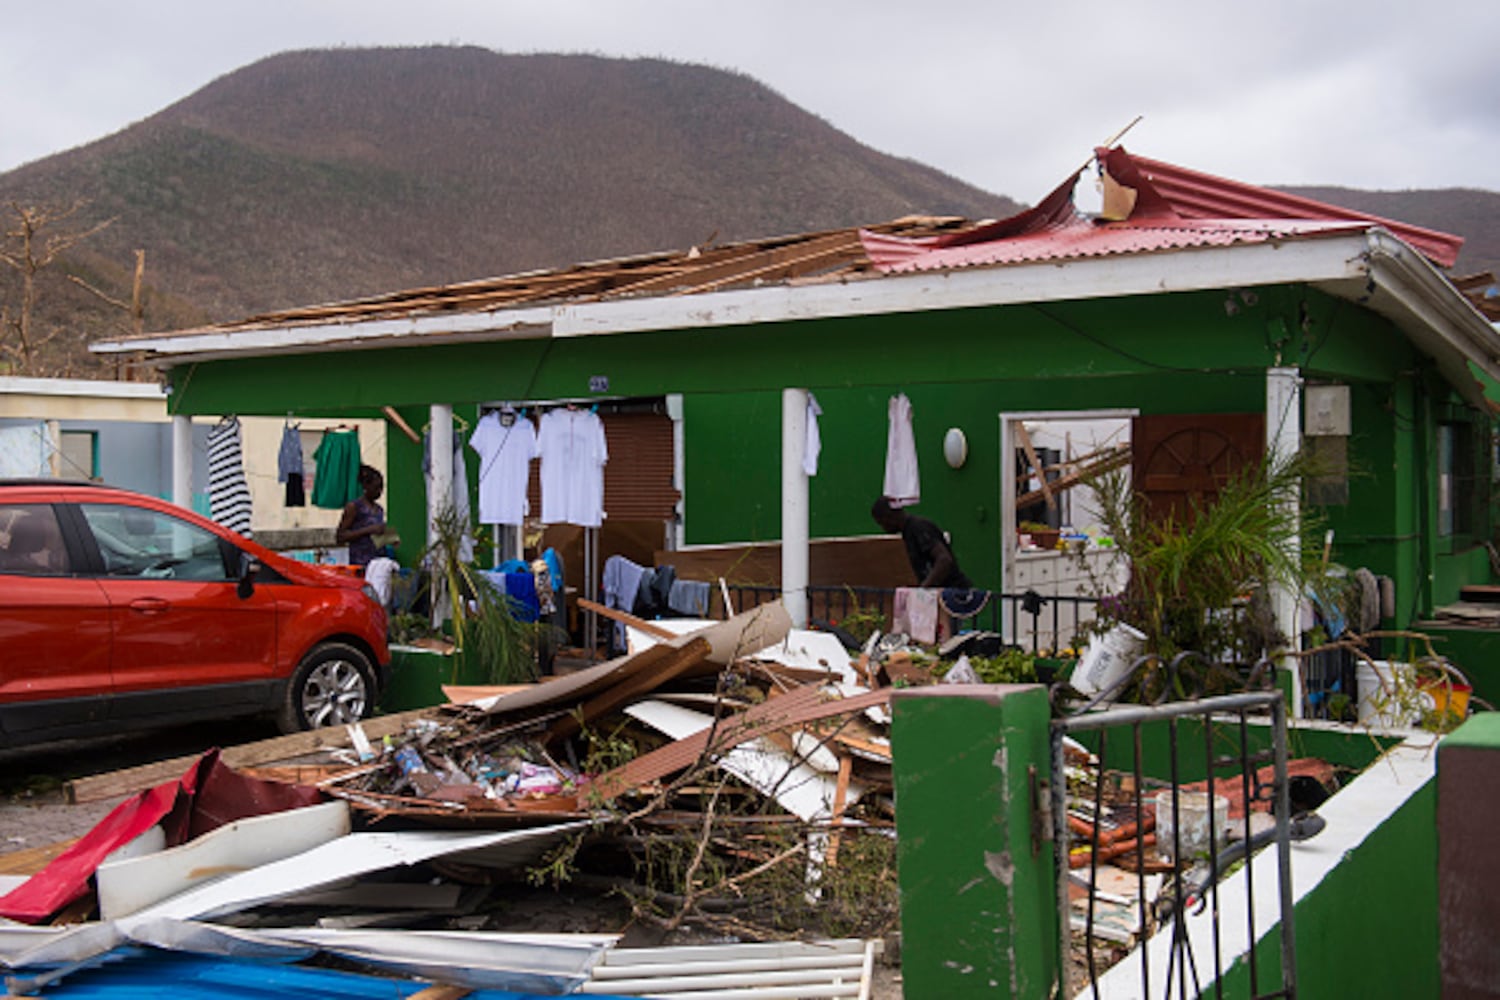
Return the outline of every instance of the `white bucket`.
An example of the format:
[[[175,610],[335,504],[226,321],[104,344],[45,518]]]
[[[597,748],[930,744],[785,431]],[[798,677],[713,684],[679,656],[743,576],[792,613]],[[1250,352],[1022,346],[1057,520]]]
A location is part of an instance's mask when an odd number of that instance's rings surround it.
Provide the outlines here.
[[[1173,807],[1173,792],[1169,789],[1158,792],[1156,798],[1156,844],[1158,856],[1165,862],[1174,861],[1174,847],[1180,850],[1185,861],[1208,856],[1209,848],[1209,796],[1204,792],[1177,791],[1178,811],[1174,816]],[[1225,850],[1229,803],[1227,797],[1215,795],[1213,799],[1213,835],[1217,851]]]
[[[1146,638],[1143,632],[1121,622],[1102,636],[1089,644],[1069,680],[1072,687],[1085,696],[1092,696],[1109,688],[1128,672],[1142,651]]]
[[[1358,724],[1373,728],[1403,728],[1411,726],[1420,712],[1415,684],[1415,667],[1409,663],[1382,661],[1362,661],[1357,663],[1355,672]]]

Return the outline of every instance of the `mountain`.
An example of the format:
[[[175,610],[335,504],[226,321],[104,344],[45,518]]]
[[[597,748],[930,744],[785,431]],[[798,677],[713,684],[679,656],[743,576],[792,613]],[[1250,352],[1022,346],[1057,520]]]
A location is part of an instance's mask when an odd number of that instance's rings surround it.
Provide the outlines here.
[[[853,225],[913,214],[1001,217],[1021,207],[922,164],[874,151],[745,75],[697,65],[576,55],[511,55],[470,47],[307,50],[273,56],[228,74],[159,113],[104,139],[0,174],[0,216],[11,229],[14,203],[25,206],[87,204],[63,226],[71,232],[108,218],[114,223],[65,255],[68,272],[118,301],[129,300],[136,249],[145,249],[145,330],[167,329],[315,303],[639,253]],[[1500,267],[1500,195],[1481,191],[1370,192],[1299,188],[1295,192],[1471,237],[1456,273]],[[129,331],[124,312],[53,267],[39,275],[38,327],[59,334],[46,349],[45,373],[101,374],[85,343]],[[16,309],[15,274],[0,268],[0,307]]]
[[[233,319],[273,309],[644,252],[839,227],[919,213],[993,217],[1013,213],[1019,206],[918,163],[873,151],[745,75],[695,65],[574,55],[506,55],[478,48],[427,48],[303,51],[273,56],[227,75],[172,106],[110,137],[0,175],[0,204],[89,202],[90,217],[117,219],[78,255],[103,275],[114,262],[116,291],[136,248],[145,248],[154,306],[168,296],[214,320]]]
[[[1392,191],[1370,191],[1328,186],[1279,187],[1284,191],[1362,212],[1463,236],[1465,241],[1457,262],[1450,272],[1455,278],[1488,271],[1500,278],[1500,193],[1485,190],[1464,188]]]

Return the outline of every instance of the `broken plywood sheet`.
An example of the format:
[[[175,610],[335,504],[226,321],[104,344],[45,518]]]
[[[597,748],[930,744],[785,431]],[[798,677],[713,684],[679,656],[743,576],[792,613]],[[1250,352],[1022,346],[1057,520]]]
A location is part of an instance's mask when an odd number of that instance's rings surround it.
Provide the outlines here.
[[[791,628],[784,637],[759,648],[747,647],[741,658],[775,663],[797,670],[804,670],[823,675],[831,673],[842,682],[854,684],[861,680],[854,671],[850,655],[836,636],[829,632]],[[713,623],[695,619],[665,619],[649,623],[682,636],[689,635]],[[630,650],[635,651],[644,650],[665,640],[641,630],[633,628],[627,630]]]
[[[203,919],[234,912],[294,894],[335,885],[361,874],[414,864],[440,857],[451,857],[477,864],[498,862],[526,864],[587,823],[575,822],[504,832],[468,833],[423,830],[386,833],[356,833],[341,837],[313,849],[185,892],[116,922],[127,932],[142,922],[160,918]]]
[[[116,857],[101,864],[95,873],[101,917],[107,921],[122,917],[211,881],[297,855],[350,833],[351,825],[347,802],[338,801],[243,819],[218,828],[178,846],[133,856]]]
[[[618,682],[632,661],[644,660],[649,662],[634,664],[632,670],[659,660],[699,638],[705,639],[709,645],[706,662],[718,666],[726,666],[749,649],[763,648],[783,639],[790,628],[790,619],[780,602],[759,606],[723,622],[717,622],[656,646],[548,681],[526,690],[478,703],[479,707],[494,715],[574,704]]]
[[[756,738],[733,747],[718,756],[717,765],[763,793],[774,798],[785,809],[805,821],[827,820],[833,813],[838,790],[836,781],[762,739]],[[628,707],[625,712],[678,741],[709,730],[714,717],[680,706],[651,699]],[[845,804],[854,804],[864,791],[858,783],[850,783]]]
[[[641,785],[689,767],[703,755],[712,740],[716,748],[746,741],[768,732],[796,727],[815,720],[858,712],[870,706],[889,704],[890,688],[843,698],[811,684],[788,691],[735,716],[723,719],[713,731],[703,731],[651,751],[598,778],[592,790],[604,802]]]

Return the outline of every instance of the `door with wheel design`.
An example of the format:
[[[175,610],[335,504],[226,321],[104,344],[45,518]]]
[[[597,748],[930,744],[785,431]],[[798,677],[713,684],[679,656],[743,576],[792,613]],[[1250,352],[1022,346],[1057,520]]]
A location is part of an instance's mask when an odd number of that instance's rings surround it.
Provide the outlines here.
[[[1258,413],[1136,416],[1132,429],[1133,458],[1132,479],[1135,490],[1146,498],[1150,518],[1160,521],[1170,514],[1180,521],[1194,504],[1201,508],[1214,497],[1236,473],[1259,462],[1265,451],[1264,414]]]

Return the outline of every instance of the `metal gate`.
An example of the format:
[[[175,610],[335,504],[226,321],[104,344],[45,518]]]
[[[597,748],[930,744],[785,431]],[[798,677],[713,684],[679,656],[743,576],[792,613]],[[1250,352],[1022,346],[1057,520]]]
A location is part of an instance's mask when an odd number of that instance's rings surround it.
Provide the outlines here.
[[[1225,975],[1247,976],[1248,994],[1234,986],[1233,996],[1296,997],[1290,843],[1321,828],[1321,819],[1299,817],[1295,828],[1288,794],[1285,695],[1272,689],[1176,703],[1108,708],[1055,719],[1052,730],[1053,776],[1050,799],[1058,878],[1064,996],[1174,998],[1226,995]],[[1110,858],[1122,859],[1136,870],[1134,900],[1100,886],[1101,863]],[[1134,917],[1136,946],[1106,973],[1098,965],[1109,934],[1121,938]],[[1231,842],[1215,812],[1220,798],[1236,798],[1244,804],[1244,829],[1240,840]],[[1188,843],[1203,827],[1184,829],[1192,800],[1207,793],[1206,845]],[[1279,917],[1279,951],[1254,947]],[[1267,806],[1275,824],[1255,834],[1250,814]],[[1166,774],[1152,774],[1143,767],[1148,741],[1159,773],[1164,752]],[[1194,855],[1191,867],[1161,860],[1163,849],[1175,860]],[[1207,774],[1192,784],[1184,780],[1191,768]],[[1075,955],[1074,934],[1082,930],[1082,955]],[[1125,919],[1108,926],[1106,909],[1120,915]],[[1078,908],[1072,900],[1082,889],[1088,901]],[[1079,734],[1095,744],[1091,751],[1072,737]],[[1202,748],[1192,747],[1201,726]]]

